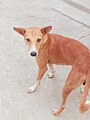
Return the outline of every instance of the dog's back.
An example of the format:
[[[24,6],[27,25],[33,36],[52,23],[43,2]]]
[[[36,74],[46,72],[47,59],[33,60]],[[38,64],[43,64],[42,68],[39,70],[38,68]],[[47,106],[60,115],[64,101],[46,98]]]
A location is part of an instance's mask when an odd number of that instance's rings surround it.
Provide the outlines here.
[[[75,61],[77,57],[79,57],[82,53],[85,54],[86,54],[86,53],[88,50],[88,48],[84,45],[78,41],[71,38],[69,38],[62,36],[54,34],[49,34],[49,39],[50,39],[52,44],[50,45],[52,45],[51,49],[50,62],[53,63],[55,62],[55,64],[64,64],[68,65],[66,64],[70,65],[74,64]]]

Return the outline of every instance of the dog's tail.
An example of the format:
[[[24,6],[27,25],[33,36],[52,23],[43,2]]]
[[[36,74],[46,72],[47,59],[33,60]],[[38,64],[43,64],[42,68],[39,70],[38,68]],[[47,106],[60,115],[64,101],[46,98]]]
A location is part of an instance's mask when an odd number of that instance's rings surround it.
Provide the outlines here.
[[[90,110],[90,101],[87,101],[87,98],[90,87],[90,72],[89,75],[87,78],[86,82],[83,93],[82,94],[80,102],[80,109],[79,109],[81,113],[82,113],[88,110],[89,108]]]

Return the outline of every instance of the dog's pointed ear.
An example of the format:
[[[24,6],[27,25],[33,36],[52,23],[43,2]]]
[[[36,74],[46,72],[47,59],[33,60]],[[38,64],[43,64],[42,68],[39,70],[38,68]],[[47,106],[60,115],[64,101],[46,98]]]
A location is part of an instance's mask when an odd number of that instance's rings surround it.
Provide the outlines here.
[[[24,36],[24,35],[26,31],[24,28],[21,28],[13,27],[14,30],[20,34]]]
[[[52,26],[49,26],[41,28],[41,33],[44,35],[50,32],[52,28]]]

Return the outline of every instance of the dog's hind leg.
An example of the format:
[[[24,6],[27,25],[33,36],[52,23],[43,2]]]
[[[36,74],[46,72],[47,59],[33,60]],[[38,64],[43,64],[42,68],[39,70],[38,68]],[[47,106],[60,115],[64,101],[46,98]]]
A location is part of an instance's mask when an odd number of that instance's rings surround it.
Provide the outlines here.
[[[90,110],[90,101],[87,101],[87,98],[90,87],[90,75],[86,81],[86,83],[81,97],[80,104],[80,108],[79,109],[81,113],[82,113],[88,110],[89,108]]]
[[[80,74],[72,69],[67,79],[63,88],[62,95],[62,102],[59,108],[60,109],[53,109],[53,113],[54,115],[58,115],[60,113],[64,110],[67,98],[72,91],[73,90],[79,86],[82,82],[78,79],[80,79]]]
[[[49,70],[48,77],[49,78],[53,78],[54,77],[55,69],[54,71],[54,66],[52,64],[48,63],[47,66]]]
[[[80,90],[81,94],[83,93],[86,81],[81,85],[81,86]]]

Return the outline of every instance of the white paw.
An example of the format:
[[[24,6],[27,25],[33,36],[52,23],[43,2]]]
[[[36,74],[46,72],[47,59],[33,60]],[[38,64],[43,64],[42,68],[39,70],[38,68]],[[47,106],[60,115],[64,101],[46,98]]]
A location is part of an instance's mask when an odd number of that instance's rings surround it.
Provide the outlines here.
[[[90,104],[90,94],[89,96],[88,94],[87,99],[85,104]],[[89,90],[89,92],[90,92],[90,91]]]
[[[85,104],[90,104],[90,101],[87,100]]]
[[[54,77],[54,73],[49,72],[48,74],[48,78],[53,78]]]
[[[36,90],[35,87],[31,86],[33,87],[29,87],[27,90],[28,93],[32,93]]]
[[[38,87],[40,85],[40,81],[37,80],[33,86],[28,88],[27,92],[29,93],[33,93]]]
[[[54,116],[55,114],[55,117],[58,113],[58,110],[54,108],[53,107],[53,111],[52,112]]]

